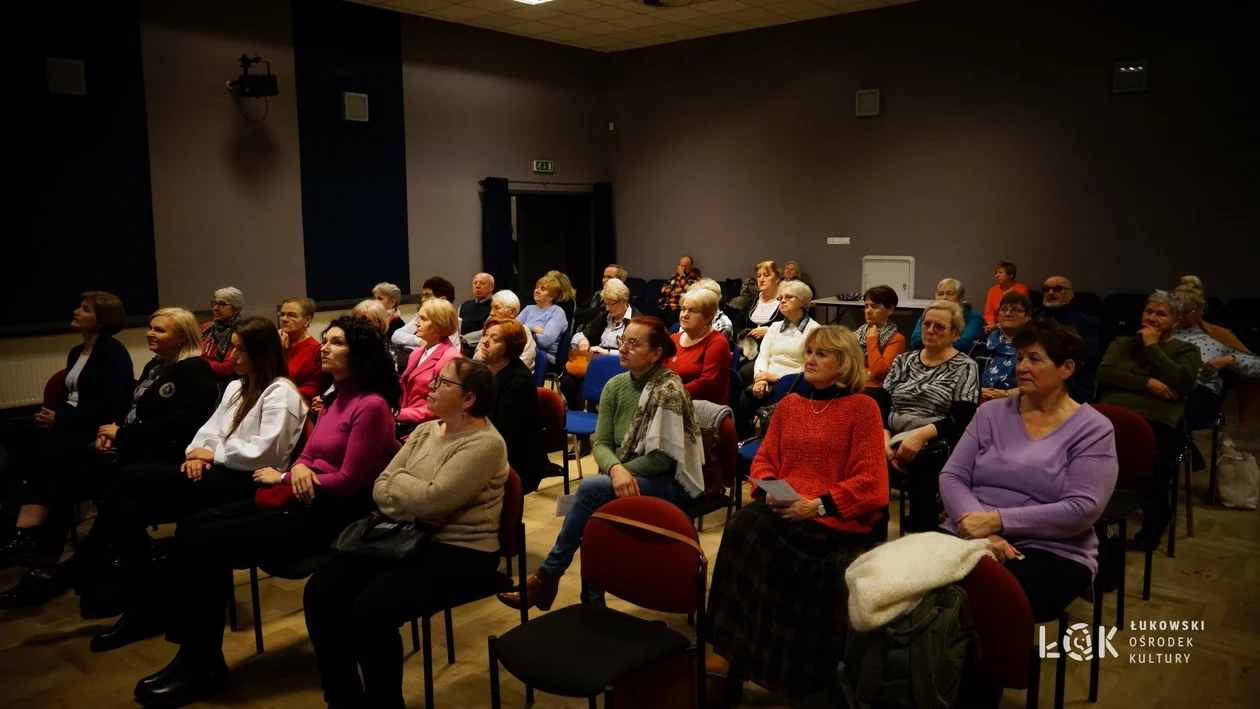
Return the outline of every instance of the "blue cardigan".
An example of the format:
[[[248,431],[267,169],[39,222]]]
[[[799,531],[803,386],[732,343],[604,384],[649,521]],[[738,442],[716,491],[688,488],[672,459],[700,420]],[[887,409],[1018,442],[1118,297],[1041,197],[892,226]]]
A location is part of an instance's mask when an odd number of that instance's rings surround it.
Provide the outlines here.
[[[54,428],[61,430],[68,428],[88,428],[95,429],[102,425],[114,422],[119,410],[125,411],[135,384],[133,364],[130,354],[125,346],[111,336],[100,336],[97,341],[80,374],[77,384],[79,395],[78,407],[68,404],[69,393],[64,387],[54,409],[56,413]],[[71,349],[67,358],[67,373],[74,367],[84,347],[81,343]]]
[[[964,329],[962,334],[954,343],[955,350],[965,353],[969,353],[976,342],[983,342],[985,337],[983,316],[979,313],[969,309],[964,309]],[[909,351],[918,350],[923,348],[921,333],[921,328],[923,317],[921,314],[913,329],[910,341]]]
[[[524,308],[516,318],[536,340],[537,349],[545,354],[549,363],[555,363],[559,341],[568,325],[567,317],[563,309],[558,305],[554,304],[545,309],[540,309],[535,305],[531,305]],[[539,335],[533,332],[534,326],[541,326],[545,329]]]

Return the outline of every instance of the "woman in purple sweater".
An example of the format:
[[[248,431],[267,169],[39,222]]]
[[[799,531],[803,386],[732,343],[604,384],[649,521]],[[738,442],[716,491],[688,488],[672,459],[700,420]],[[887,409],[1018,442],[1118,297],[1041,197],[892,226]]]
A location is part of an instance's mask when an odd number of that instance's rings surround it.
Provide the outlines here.
[[[1069,397],[1071,376],[1083,366],[1084,343],[1078,334],[1052,320],[1038,318],[1016,332],[1018,395],[982,404],[940,475],[940,493],[949,518],[943,528],[966,539],[989,539],[996,556],[1018,580],[1028,597],[1037,623],[1054,619],[1086,586],[1097,572],[1097,540],[1093,529],[1114,489],[1118,471],[1113,427],[1107,419],[1091,407],[1078,404]]]
[[[375,509],[372,494],[373,483],[397,450],[392,409],[397,407],[401,393],[393,361],[387,356],[381,332],[365,321],[342,316],[325,330],[320,359],[321,369],[336,380],[336,394],[326,399],[316,426],[303,451],[286,473],[267,467],[253,473],[256,483],[271,490],[260,497],[214,508],[179,523],[174,564],[178,577],[170,637],[181,646],[176,656],[164,669],[139,681],[135,691],[139,703],[147,705],[182,706],[228,690],[230,683],[222,649],[224,618],[224,583],[234,569],[285,566],[326,551],[343,528]],[[274,495],[282,486],[292,490],[291,496]]]

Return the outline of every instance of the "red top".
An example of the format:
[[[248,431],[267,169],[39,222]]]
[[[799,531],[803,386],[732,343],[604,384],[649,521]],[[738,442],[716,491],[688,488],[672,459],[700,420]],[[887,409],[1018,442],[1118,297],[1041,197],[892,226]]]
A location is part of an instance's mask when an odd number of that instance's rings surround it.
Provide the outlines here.
[[[234,355],[234,347],[229,346],[222,359],[217,357],[217,348],[212,338],[207,332],[203,335],[202,346],[202,356],[209,364],[214,375],[221,378],[232,379],[236,378]],[[204,332],[211,322],[202,323],[202,331]]]
[[[813,401],[798,394],[790,394],[778,403],[767,432],[751,465],[750,479],[778,478],[787,482],[805,499],[822,499],[829,512],[826,516],[815,516],[813,520],[839,531],[855,533],[869,533],[889,500],[889,486],[880,411],[875,399],[864,394],[851,394],[824,401]]]
[[[998,319],[998,311],[1002,297],[1012,290],[1003,291],[998,284],[994,284],[989,290],[987,294],[983,316],[986,323],[996,323]],[[1030,292],[1027,286],[1021,282],[1015,281],[1012,287],[1013,290],[1022,294],[1027,297],[1030,297]]]
[[[677,348],[676,354],[664,363],[667,368],[679,375],[693,400],[703,400],[726,406],[730,406],[730,374],[732,354],[729,344],[720,332],[713,330],[698,342],[684,348],[681,344],[682,332],[674,333],[671,337]]]
[[[880,351],[878,345],[878,328],[870,327],[867,332],[866,359],[867,387],[882,387],[882,383],[890,371],[892,361],[906,350],[907,343],[905,337],[899,333],[895,333],[887,342],[884,350]]]
[[[308,402],[320,393],[319,380],[321,372],[319,365],[319,356],[320,346],[315,337],[308,337],[303,340],[290,346],[285,352],[285,358],[289,369],[290,377],[302,395]]]

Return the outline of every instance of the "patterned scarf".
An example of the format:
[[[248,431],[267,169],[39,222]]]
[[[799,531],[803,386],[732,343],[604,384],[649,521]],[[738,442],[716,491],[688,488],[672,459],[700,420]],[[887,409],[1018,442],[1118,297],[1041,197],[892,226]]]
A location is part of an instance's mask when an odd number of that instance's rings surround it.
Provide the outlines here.
[[[888,342],[897,332],[897,325],[890,319],[878,329],[878,346],[881,352],[886,348]],[[859,346],[865,357],[866,353],[867,335],[871,325],[865,323],[855,331]]]
[[[203,355],[213,356],[216,361],[222,362],[231,346],[231,337],[232,331],[241,316],[237,315],[227,321],[222,323],[212,320],[204,326],[202,331],[203,347]],[[207,347],[207,343],[213,345],[212,349]]]
[[[649,373],[631,422],[620,448],[619,457],[623,460],[659,449],[677,462],[675,478],[691,497],[696,497],[704,492],[703,464],[704,460],[703,444],[691,398],[677,374],[659,364]]]

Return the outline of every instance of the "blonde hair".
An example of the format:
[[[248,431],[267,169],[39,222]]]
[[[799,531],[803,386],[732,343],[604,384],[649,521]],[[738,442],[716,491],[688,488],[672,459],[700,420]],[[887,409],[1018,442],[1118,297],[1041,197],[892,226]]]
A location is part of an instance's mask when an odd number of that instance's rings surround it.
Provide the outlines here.
[[[681,304],[691,303],[698,309],[703,317],[711,324],[718,311],[719,303],[719,297],[711,291],[705,288],[691,288],[684,293],[679,300]]]
[[[687,290],[689,291],[701,289],[707,290],[712,292],[719,297],[719,302],[722,296],[721,286],[714,280],[708,277],[699,279],[691,284]]]
[[[541,277],[536,281],[536,288],[541,288],[545,290],[551,298],[553,303],[560,302],[562,296],[564,292],[560,281],[555,277],[549,274]]]
[[[825,325],[814,329],[806,337],[805,346],[830,350],[836,354],[840,366],[834,383],[839,387],[855,393],[864,391],[867,378],[863,356],[858,346],[856,337],[848,328],[837,325]]]
[[[755,268],[755,273],[759,275],[760,271],[763,269],[767,269],[776,277],[782,279],[782,271],[776,262],[772,260],[766,260],[758,263]]]
[[[559,287],[559,294],[552,299],[558,302],[563,302],[573,300],[577,294],[567,274],[557,270],[551,270],[546,273],[544,277],[549,277],[554,279]]]
[[[963,312],[961,306],[956,302],[945,300],[933,300],[924,310],[924,318],[929,311],[936,310],[942,310],[948,313],[950,318],[950,325],[954,332],[961,333],[965,327],[965,322]]]
[[[613,278],[608,280],[601,291],[603,299],[618,301],[629,298],[629,288],[619,279]]]
[[[1207,301],[1205,296],[1203,282],[1196,276],[1188,275],[1181,277],[1179,284],[1173,291],[1172,296],[1181,301],[1183,312],[1188,312],[1195,309],[1199,310],[1201,315],[1207,311]]]
[[[432,298],[427,300],[420,306],[419,313],[427,318],[442,338],[448,337],[459,328],[458,312],[453,304],[439,298]]]
[[[172,307],[158,309],[150,317],[150,322],[159,317],[166,317],[172,321],[174,331],[184,338],[184,341],[176,361],[202,356],[202,332],[194,314],[184,308]]]
[[[389,316],[384,306],[376,300],[371,299],[367,299],[358,303],[351,311],[351,316],[358,318],[366,318],[370,317],[376,320],[378,329],[383,333],[387,332],[389,324]]]

